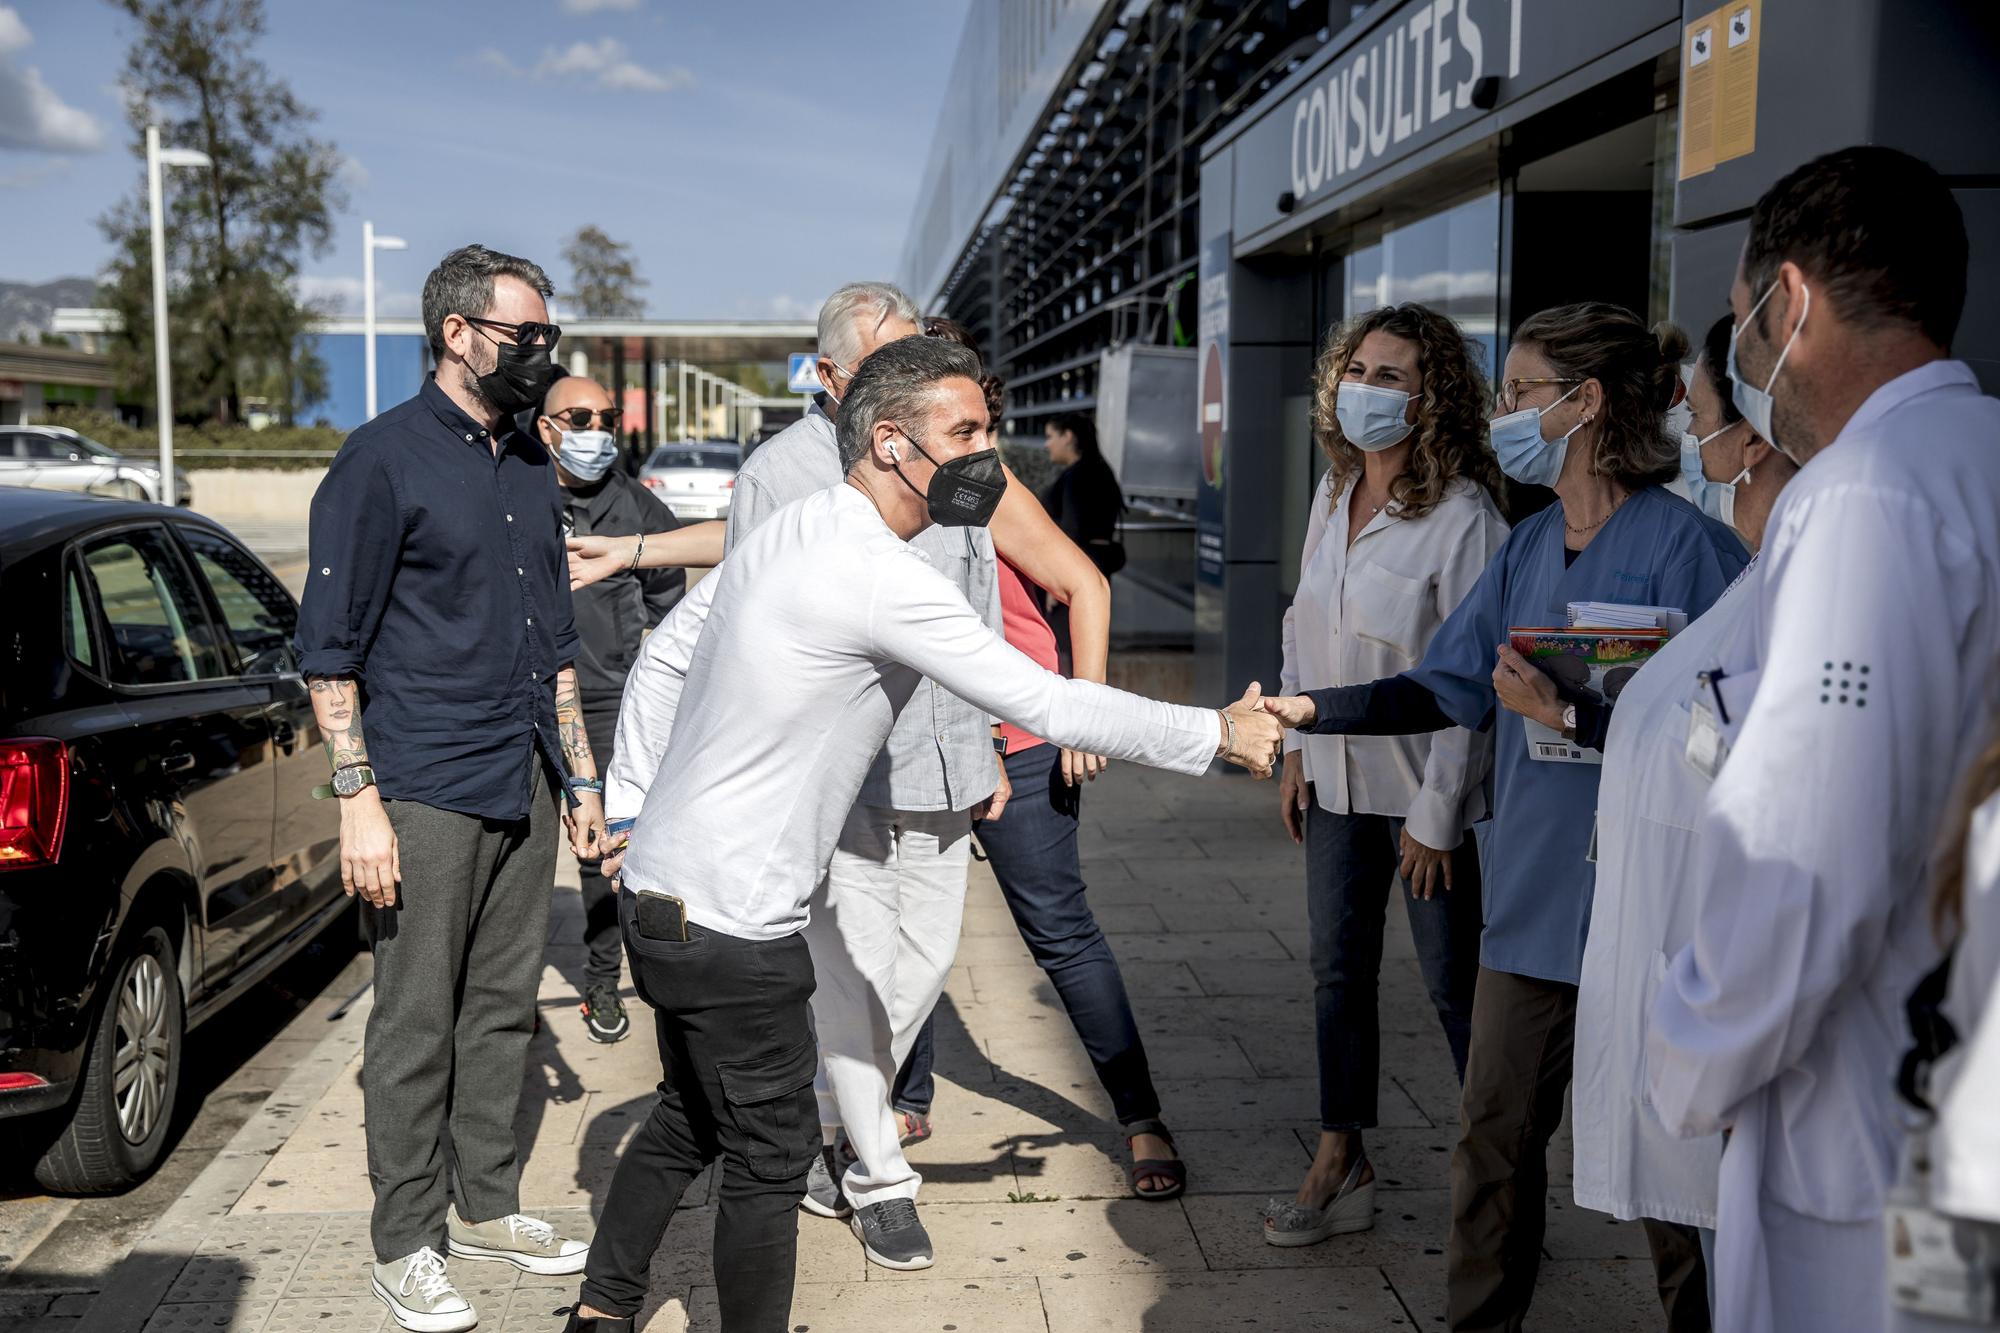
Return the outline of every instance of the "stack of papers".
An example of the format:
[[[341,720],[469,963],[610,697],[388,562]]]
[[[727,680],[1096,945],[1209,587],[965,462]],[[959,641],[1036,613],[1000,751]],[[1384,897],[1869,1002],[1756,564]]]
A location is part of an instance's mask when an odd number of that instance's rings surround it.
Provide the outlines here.
[[[1572,628],[1591,629],[1660,629],[1671,635],[1686,627],[1688,618],[1683,610],[1676,608],[1592,601],[1578,601],[1567,604],[1568,623]]]
[[[1668,632],[1648,619],[1646,623],[1629,628],[1515,627],[1508,632],[1512,648],[1556,682],[1559,696],[1566,701],[1615,706],[1616,699],[1633,676],[1668,641]],[[1603,753],[1576,744],[1555,730],[1535,720],[1523,718],[1524,737],[1530,758],[1546,762],[1602,764]],[[1620,612],[1652,612],[1680,615],[1665,608],[1626,607],[1613,604],[1574,603],[1569,607],[1573,619],[1578,613],[1593,614],[1590,608],[1603,607]]]

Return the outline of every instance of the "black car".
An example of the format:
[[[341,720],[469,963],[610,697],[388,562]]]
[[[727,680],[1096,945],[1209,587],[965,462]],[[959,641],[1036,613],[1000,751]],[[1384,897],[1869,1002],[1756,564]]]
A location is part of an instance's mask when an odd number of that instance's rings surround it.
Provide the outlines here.
[[[186,1033],[308,941],[346,905],[339,881],[337,803],[310,797],[327,772],[319,731],[290,647],[298,607],[282,583],[219,525],[186,511],[127,501],[2,487],[0,494],[0,892],[0,1118],[34,1116],[10,1133],[45,1188],[72,1193],[118,1191],[145,1175],[161,1153],[174,1106]]]

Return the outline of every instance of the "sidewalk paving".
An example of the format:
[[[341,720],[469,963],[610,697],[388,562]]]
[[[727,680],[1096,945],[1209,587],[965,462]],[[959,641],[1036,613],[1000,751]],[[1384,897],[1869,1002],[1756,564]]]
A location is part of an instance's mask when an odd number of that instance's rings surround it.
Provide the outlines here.
[[[799,1278],[791,1328],[812,1333],[1174,1331],[1253,1325],[1298,1330],[1442,1328],[1447,1158],[1455,1135],[1457,1088],[1399,911],[1393,910],[1382,984],[1382,1128],[1368,1136],[1380,1183],[1376,1229],[1303,1249],[1273,1249],[1259,1237],[1261,1201],[1296,1189],[1316,1134],[1313,1014],[1299,854],[1278,827],[1275,787],[1227,775],[1188,780],[1120,764],[1085,795],[1085,866],[1093,903],[1125,970],[1165,1108],[1193,1174],[1185,1199],[1159,1204],[1129,1198],[1111,1109],[1048,983],[1033,965],[986,867],[975,865],[959,955],[938,1013],[936,1135],[909,1154],[925,1178],[920,1202],[940,1256],[931,1270],[898,1274],[868,1265],[845,1225],[801,1214]],[[260,1162],[236,1159],[241,1195],[175,1234],[204,1233],[143,1328],[338,1333],[394,1327],[367,1288],[367,1178],[357,1052],[315,1098],[276,1111],[282,1145]],[[589,1235],[620,1148],[649,1105],[658,1070],[648,1011],[633,999],[634,1035],[615,1047],[588,1042],[575,1004],[584,953],[573,865],[564,867],[541,994],[544,1029],[533,1043],[518,1129],[526,1145],[522,1207],[577,1235]],[[1533,1329],[1651,1329],[1659,1324],[1642,1231],[1573,1206],[1566,1133],[1551,1150],[1550,1224]],[[717,1328],[708,1253],[714,1210],[706,1177],[692,1188],[657,1257],[644,1328],[654,1333]],[[453,1261],[453,1275],[491,1333],[556,1331],[576,1282],[519,1274],[505,1265]]]

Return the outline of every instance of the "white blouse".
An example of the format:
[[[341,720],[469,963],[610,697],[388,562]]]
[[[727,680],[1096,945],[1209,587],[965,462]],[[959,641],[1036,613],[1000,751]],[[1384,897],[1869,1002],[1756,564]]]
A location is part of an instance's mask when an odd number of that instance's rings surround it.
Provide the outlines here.
[[[1345,540],[1354,481],[1333,498],[1330,471],[1315,490],[1296,594],[1283,622],[1283,692],[1360,684],[1406,672],[1418,663],[1438,629],[1473,587],[1507,537],[1508,528],[1485,489],[1461,477],[1430,512],[1415,520],[1397,517],[1390,506],[1371,518],[1350,546]],[[1320,807],[1332,813],[1366,813],[1407,818],[1410,836],[1435,849],[1456,848],[1466,827],[1488,814],[1484,784],[1491,767],[1492,737],[1454,728],[1436,733],[1394,737],[1287,734],[1287,751],[1302,750],[1304,769]]]

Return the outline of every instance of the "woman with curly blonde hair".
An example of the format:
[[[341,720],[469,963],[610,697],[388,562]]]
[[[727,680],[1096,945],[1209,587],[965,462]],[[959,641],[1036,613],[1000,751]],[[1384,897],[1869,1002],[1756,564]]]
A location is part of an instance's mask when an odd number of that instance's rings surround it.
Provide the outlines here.
[[[1263,1235],[1273,1245],[1303,1245],[1372,1226],[1374,1184],[1361,1133],[1375,1126],[1379,1060],[1377,982],[1390,884],[1399,876],[1423,974],[1461,1078],[1466,1060],[1481,921],[1479,863],[1469,825],[1486,814],[1482,782],[1490,766],[1490,741],[1461,727],[1420,736],[1290,736],[1281,785],[1281,817],[1291,837],[1308,845],[1307,895],[1319,1054],[1321,1134],[1313,1162],[1295,1198],[1270,1203]],[[1296,597],[1284,620],[1283,693],[1367,682],[1412,668],[1508,534],[1495,502],[1500,474],[1486,441],[1486,388],[1473,345],[1450,319],[1420,304],[1374,309],[1330,333],[1315,370],[1315,427],[1331,465],[1314,495]]]

